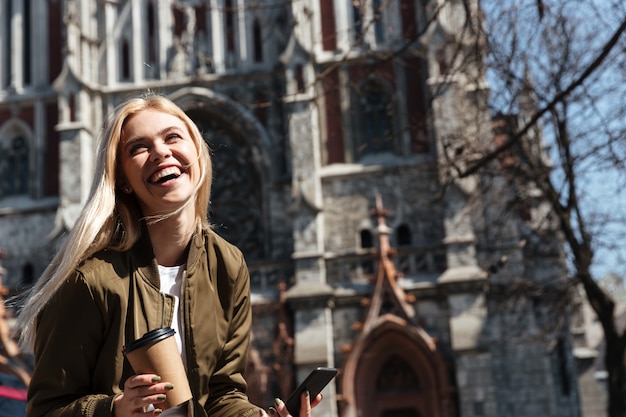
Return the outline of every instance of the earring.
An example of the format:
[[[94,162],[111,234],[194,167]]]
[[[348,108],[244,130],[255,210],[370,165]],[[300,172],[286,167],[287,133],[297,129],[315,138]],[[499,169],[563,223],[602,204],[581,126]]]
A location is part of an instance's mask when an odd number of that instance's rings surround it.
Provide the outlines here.
[[[123,188],[122,186],[122,191],[127,194],[131,194],[132,193],[132,189],[128,186],[124,186]]]

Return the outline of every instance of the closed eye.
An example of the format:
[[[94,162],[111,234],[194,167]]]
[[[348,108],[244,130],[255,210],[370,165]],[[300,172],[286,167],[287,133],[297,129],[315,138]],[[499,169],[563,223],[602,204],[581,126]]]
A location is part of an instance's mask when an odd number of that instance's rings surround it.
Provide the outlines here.
[[[182,137],[178,134],[176,133],[172,133],[167,135],[166,140],[167,142],[171,142],[176,141],[182,139]]]
[[[137,142],[139,143],[134,143],[127,147],[129,155],[133,156],[138,154],[144,151],[147,151],[148,147],[146,144]]]

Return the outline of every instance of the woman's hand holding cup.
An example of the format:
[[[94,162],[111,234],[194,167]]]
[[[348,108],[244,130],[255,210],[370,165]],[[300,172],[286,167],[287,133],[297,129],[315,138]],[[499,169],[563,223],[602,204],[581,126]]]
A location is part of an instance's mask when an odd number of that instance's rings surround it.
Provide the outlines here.
[[[135,413],[143,413],[151,409],[153,415],[159,415],[162,411],[158,404],[164,403],[167,397],[167,393],[174,388],[172,384],[168,382],[161,382],[161,377],[154,374],[140,374],[129,377],[124,384],[124,391],[113,400],[113,407],[114,417],[125,417],[133,415]]]

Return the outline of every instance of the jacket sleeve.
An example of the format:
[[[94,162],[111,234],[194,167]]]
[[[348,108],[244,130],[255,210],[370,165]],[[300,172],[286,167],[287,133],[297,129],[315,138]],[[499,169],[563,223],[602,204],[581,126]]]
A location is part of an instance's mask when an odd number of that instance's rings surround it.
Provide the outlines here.
[[[250,337],[252,315],[250,297],[250,282],[249,272],[245,263],[242,258],[238,275],[235,280],[232,293],[233,301],[233,310],[232,319],[229,328],[229,335],[221,355],[217,362],[215,370],[209,381],[210,396],[205,407],[208,415],[212,417],[246,417],[259,415],[260,408],[250,403],[246,395],[246,383],[243,376],[246,367]]]
[[[93,393],[91,379],[105,332],[105,327],[101,305],[80,275],[76,275],[65,282],[49,302],[38,318],[36,325],[36,333],[34,351],[35,368],[28,392],[27,417],[110,417],[114,395],[110,393]]]

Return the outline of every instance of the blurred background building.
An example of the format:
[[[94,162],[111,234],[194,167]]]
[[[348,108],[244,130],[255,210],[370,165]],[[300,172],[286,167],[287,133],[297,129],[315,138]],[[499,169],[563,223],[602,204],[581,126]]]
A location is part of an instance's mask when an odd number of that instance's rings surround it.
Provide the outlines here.
[[[482,45],[472,27],[479,15],[476,1],[369,0],[210,0],[0,0],[0,244],[6,251],[4,285],[16,292],[30,286],[44,269],[88,194],[96,155],[95,146],[103,121],[117,104],[130,97],[153,92],[165,95],[180,105],[199,126],[212,151],[215,173],[211,210],[215,230],[243,250],[251,270],[254,322],[248,377],[251,398],[262,406],[286,395],[315,366],[336,366],[341,370],[315,415],[348,417],[487,416],[581,416],[582,410],[575,353],[570,327],[563,251],[554,223],[529,184],[513,185],[507,181],[507,167],[516,162],[514,153],[500,159],[488,173],[455,179],[445,156],[468,143],[502,140],[511,117],[493,118],[486,105],[488,88],[479,56]],[[523,205],[509,204],[522,194]]]

